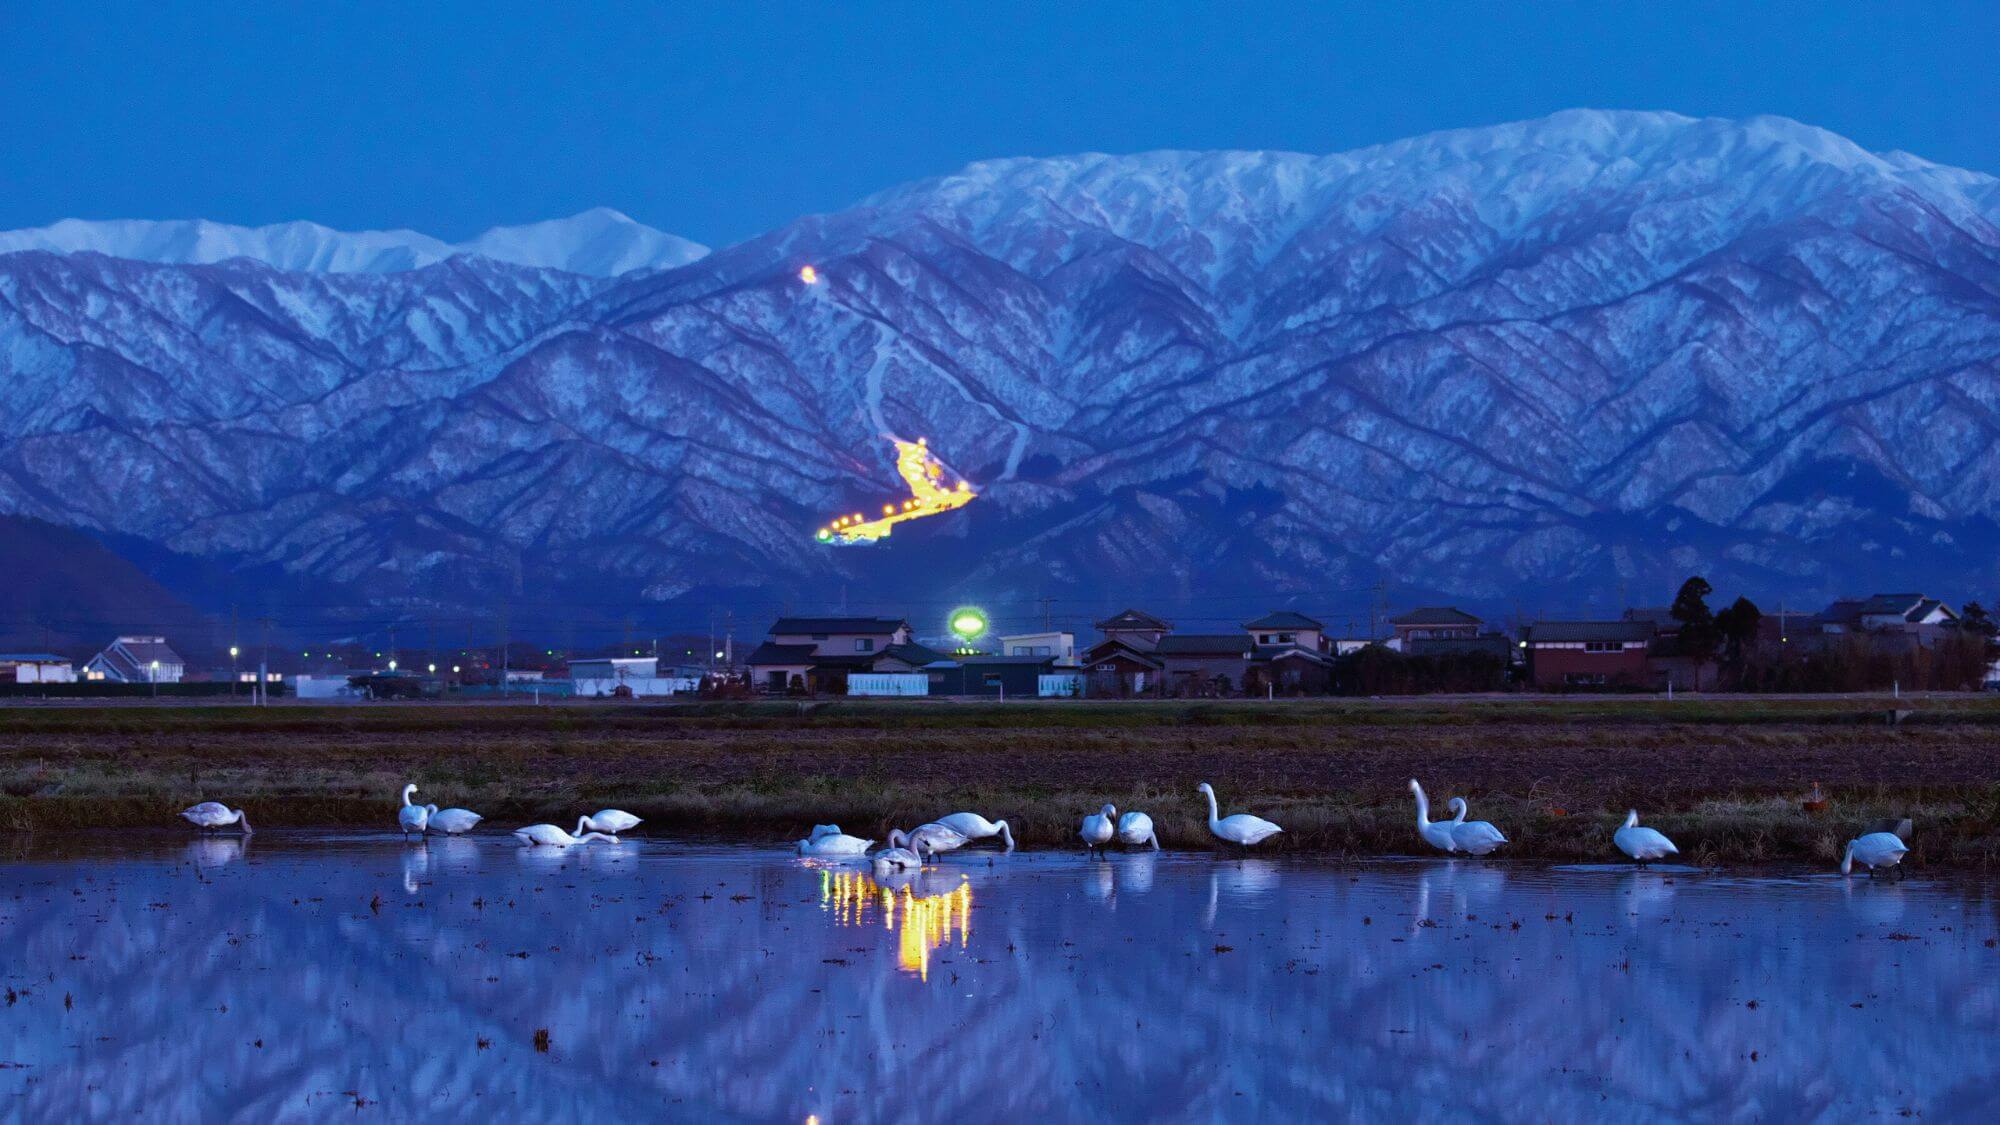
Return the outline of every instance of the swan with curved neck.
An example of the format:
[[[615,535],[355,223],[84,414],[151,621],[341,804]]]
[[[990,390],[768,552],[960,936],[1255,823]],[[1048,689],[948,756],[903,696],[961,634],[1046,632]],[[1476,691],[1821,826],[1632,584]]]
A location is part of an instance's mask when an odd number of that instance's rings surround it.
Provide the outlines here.
[[[420,806],[412,804],[410,796],[418,790],[417,784],[411,783],[402,788],[401,807],[398,811],[399,828],[405,837],[414,832],[421,835],[427,831],[430,813],[435,811],[435,806]]]
[[[1010,852],[1016,848],[1009,825],[1006,820],[992,821],[979,814],[970,812],[957,812],[941,818],[934,822],[958,833],[970,840],[986,839],[998,835],[1002,840],[1004,849]]]
[[[1410,779],[1409,787],[1415,798],[1417,813],[1417,827],[1421,838],[1434,847],[1445,852],[1454,852],[1456,848],[1449,821],[1431,821],[1428,815],[1428,801],[1424,791],[1417,779]]]
[[[1105,803],[1098,813],[1088,815],[1083,818],[1079,833],[1087,850],[1095,853],[1115,837],[1117,812],[1113,804]]]
[[[939,822],[928,822],[907,833],[905,839],[909,848],[927,860],[935,859],[936,855],[956,850],[968,843],[968,837]]]
[[[587,832],[598,832],[613,835],[632,829],[642,822],[641,818],[619,809],[608,808],[591,815],[580,817],[576,831],[579,836]]]
[[[1152,818],[1145,812],[1129,811],[1119,816],[1116,831],[1116,838],[1121,845],[1132,846],[1150,845],[1152,850],[1158,851],[1160,847]]]
[[[1872,878],[1877,868],[1886,867],[1899,869],[1899,864],[1910,849],[1899,835],[1889,832],[1874,832],[1865,834],[1850,841],[1846,846],[1840,870],[1843,876],[1851,874],[1853,864],[1859,862],[1868,867]]]
[[[864,856],[874,841],[842,833],[838,825],[817,825],[810,836],[797,842],[797,853],[802,856],[831,857]]]
[[[1456,849],[1477,856],[1489,855],[1508,840],[1490,821],[1466,821],[1468,806],[1464,798],[1454,797],[1448,804],[1456,815],[1448,826]]]
[[[1212,834],[1218,839],[1247,848],[1255,845],[1281,832],[1281,828],[1273,822],[1245,813],[1237,813],[1225,818],[1219,818],[1219,805],[1213,786],[1203,781],[1197,791],[1206,796],[1209,809],[1208,826]]]
[[[1629,810],[1623,824],[1614,834],[1614,843],[1620,850],[1640,864],[1678,854],[1678,849],[1665,835],[1652,828],[1639,826],[1639,814],[1634,810]]]
[[[586,842],[598,840],[619,843],[618,838],[610,834],[592,831],[578,835],[572,835],[556,825],[543,823],[524,827],[512,832],[512,836],[524,846],[569,847]]]
[[[204,801],[182,811],[179,815],[206,832],[232,825],[238,825],[245,836],[253,833],[245,811],[241,809],[231,810],[219,802]]]
[[[920,871],[924,863],[922,856],[910,847],[908,834],[897,828],[889,833],[887,847],[870,855],[869,859],[878,870],[889,871]]]

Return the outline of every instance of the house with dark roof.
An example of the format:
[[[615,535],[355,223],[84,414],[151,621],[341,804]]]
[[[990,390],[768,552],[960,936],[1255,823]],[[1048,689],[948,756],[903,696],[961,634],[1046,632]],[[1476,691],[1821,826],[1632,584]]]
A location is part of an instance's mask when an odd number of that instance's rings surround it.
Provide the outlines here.
[[[1523,629],[1522,647],[1526,656],[1528,681],[1539,690],[1622,686],[1637,687],[1649,685],[1648,655],[1656,631],[1651,621],[1540,621]]]
[[[859,673],[912,673],[951,662],[951,656],[912,642],[910,626],[905,619],[881,617],[782,617],[771,626],[769,637],[745,658],[751,684],[760,690],[842,694],[846,691],[848,676]]]
[[[147,635],[127,635],[117,637],[112,644],[84,665],[84,678],[90,680],[144,684],[180,682],[185,674],[185,660],[169,646],[164,637]]]
[[[1396,648],[1407,652],[1409,642],[1416,639],[1470,638],[1478,636],[1484,623],[1482,619],[1453,607],[1420,607],[1390,619]]]
[[[1244,630],[1250,634],[1254,643],[1259,646],[1292,646],[1322,653],[1327,647],[1324,636],[1324,625],[1319,621],[1294,611],[1276,611],[1242,624]]]

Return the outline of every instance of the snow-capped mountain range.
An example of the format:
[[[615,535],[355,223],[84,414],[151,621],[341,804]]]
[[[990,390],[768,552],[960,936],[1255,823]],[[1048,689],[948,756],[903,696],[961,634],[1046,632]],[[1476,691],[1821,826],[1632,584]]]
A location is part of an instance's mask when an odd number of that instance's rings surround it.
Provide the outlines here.
[[[0,509],[350,595],[329,604],[489,606],[506,599],[762,614],[849,599],[922,608],[969,597],[1006,607],[1046,593],[1094,607],[1132,600],[1171,613],[1229,594],[1308,609],[1359,604],[1379,581],[1397,603],[1439,596],[1498,611],[1573,613],[1665,598],[1686,573],[1791,603],[1880,586],[1990,599],[2000,582],[2000,182],[1771,117],[1736,121],[1578,110],[1531,122],[1442,133],[1333,156],[1228,151],[1001,160],[899,188],[669,268],[622,271],[551,236],[521,265],[491,248],[408,267],[330,269],[369,254],[216,254],[214,264],[132,260],[105,242],[0,255]],[[827,517],[898,497],[887,434],[921,436],[983,493],[962,511],[907,525],[880,548],[827,549],[810,534]]]
[[[73,253],[88,252],[138,261],[169,264],[210,264],[243,257],[285,271],[337,273],[387,273],[417,269],[460,255],[477,255],[508,263],[607,278],[640,269],[674,268],[697,260],[708,248],[643,225],[614,210],[600,207],[563,219],[492,229],[473,239],[455,245],[412,230],[345,232],[302,221],[250,228],[197,220],[117,220],[96,222],[72,219],[39,228],[0,232],[0,254],[30,250]]]

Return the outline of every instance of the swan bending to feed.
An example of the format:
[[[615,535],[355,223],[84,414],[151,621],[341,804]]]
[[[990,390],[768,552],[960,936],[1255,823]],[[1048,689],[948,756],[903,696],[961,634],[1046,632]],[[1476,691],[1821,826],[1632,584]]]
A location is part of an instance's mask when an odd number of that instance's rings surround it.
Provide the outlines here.
[[[1900,836],[1889,832],[1871,832],[1852,840],[1847,844],[1840,870],[1843,875],[1850,875],[1853,864],[1858,861],[1868,867],[1872,877],[1877,867],[1896,867],[1910,850]]]
[[[471,831],[484,817],[467,809],[454,807],[431,812],[428,817],[428,828],[450,835],[458,835]]]
[[[931,822],[922,825],[908,833],[906,837],[908,847],[919,855],[928,858],[933,858],[942,853],[957,850],[968,842],[968,837],[939,822]]]
[[[604,809],[593,815],[580,817],[576,831],[579,836],[587,832],[598,832],[613,835],[629,830],[642,823],[642,819],[622,810],[616,809]]]
[[[253,833],[245,811],[241,809],[231,810],[219,802],[205,800],[182,811],[179,815],[198,827],[208,831],[231,825],[240,825],[243,835]]]
[[[1463,798],[1453,797],[1449,804],[1456,816],[1448,825],[1456,849],[1477,856],[1489,855],[1508,840],[1490,821],[1466,821],[1468,806]]]
[[[428,827],[429,817],[437,808],[433,805],[423,806],[411,804],[411,795],[417,791],[418,786],[412,782],[403,788],[398,816],[400,830],[406,836],[412,832],[424,834]]]
[[[868,857],[877,869],[891,871],[919,871],[923,865],[923,857],[909,846],[909,835],[900,830],[891,830],[886,847]]]
[[[1115,837],[1120,844],[1129,846],[1150,845],[1153,850],[1159,850],[1160,846],[1156,836],[1152,818],[1144,812],[1133,811],[1122,814],[1118,819]]]
[[[1117,812],[1112,804],[1106,802],[1098,813],[1088,815],[1083,818],[1079,833],[1087,850],[1094,852],[1112,840],[1115,836]]]
[[[1209,808],[1208,827],[1218,839],[1245,847],[1253,846],[1281,832],[1281,828],[1273,822],[1245,813],[1238,813],[1218,820],[1218,803],[1213,787],[1204,781],[1197,790],[1207,797]]]
[[[797,842],[798,855],[828,857],[865,855],[875,841],[844,834],[837,825],[816,825],[811,836]]]
[[[573,835],[556,825],[544,823],[527,826],[513,831],[511,835],[523,845],[532,846],[567,847],[594,840],[602,840],[614,843],[619,842],[615,835],[594,831]]]
[[[1005,850],[1012,851],[1016,847],[1006,820],[992,821],[976,813],[960,812],[940,818],[934,822],[961,834],[969,841],[989,838],[998,835],[1002,840]]]
[[[1678,850],[1671,840],[1657,830],[1639,825],[1639,814],[1634,810],[1629,810],[1623,825],[1614,833],[1614,843],[1622,852],[1642,864],[1646,862],[1678,854]]]
[[[1428,801],[1423,789],[1416,779],[1410,779],[1409,787],[1415,798],[1417,813],[1417,825],[1420,836],[1428,843],[1442,851],[1453,852],[1458,848],[1452,832],[1451,821],[1430,821],[1428,814]]]

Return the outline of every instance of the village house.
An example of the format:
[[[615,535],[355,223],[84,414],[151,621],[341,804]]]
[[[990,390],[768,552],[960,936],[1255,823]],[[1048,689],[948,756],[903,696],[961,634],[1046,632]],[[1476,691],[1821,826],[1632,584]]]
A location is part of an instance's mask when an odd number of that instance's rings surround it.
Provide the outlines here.
[[[1083,653],[1082,662],[1093,694],[1134,694],[1160,692],[1182,695],[1222,695],[1246,692],[1322,693],[1330,689],[1333,655],[1322,622],[1292,611],[1277,611],[1243,624],[1241,633],[1187,634],[1173,632],[1172,623],[1130,608],[1095,624],[1106,638]]]
[[[1129,609],[1093,624],[1105,638],[1085,651],[1080,658],[1093,695],[1143,694],[1156,689],[1165,662],[1155,651],[1160,640],[1172,631],[1173,624],[1136,610]]]
[[[1649,684],[1649,652],[1655,631],[1651,621],[1539,621],[1523,630],[1522,646],[1525,653],[1528,682],[1538,690],[1589,687],[1643,687]]]
[[[1410,652],[1410,642],[1422,639],[1469,639],[1479,636],[1484,624],[1483,619],[1453,607],[1419,607],[1389,620],[1394,633],[1391,646],[1399,651]]]
[[[1072,666],[1076,664],[1076,651],[1074,634],[1063,631],[1049,631],[1037,633],[1005,635],[998,638],[1001,645],[1001,655],[1014,656],[1045,656],[1054,658],[1059,665]]]
[[[1834,602],[1813,620],[1822,635],[1835,636],[1860,634],[1901,635],[1910,643],[1925,645],[1932,643],[1944,632],[1957,626],[1959,615],[1947,604],[1919,593],[1874,594],[1867,599],[1842,599]]]
[[[0,653],[0,683],[73,683],[77,680],[76,670],[68,659],[49,653]]]
[[[950,657],[911,642],[911,628],[905,619],[874,617],[788,617],[779,619],[769,630],[770,638],[750,654],[745,662],[753,685],[761,690],[844,694],[850,675],[877,673],[913,673]]]
[[[88,680],[144,684],[179,683],[185,674],[185,660],[167,644],[165,637],[144,635],[118,636],[111,645],[84,664],[84,678]]]

